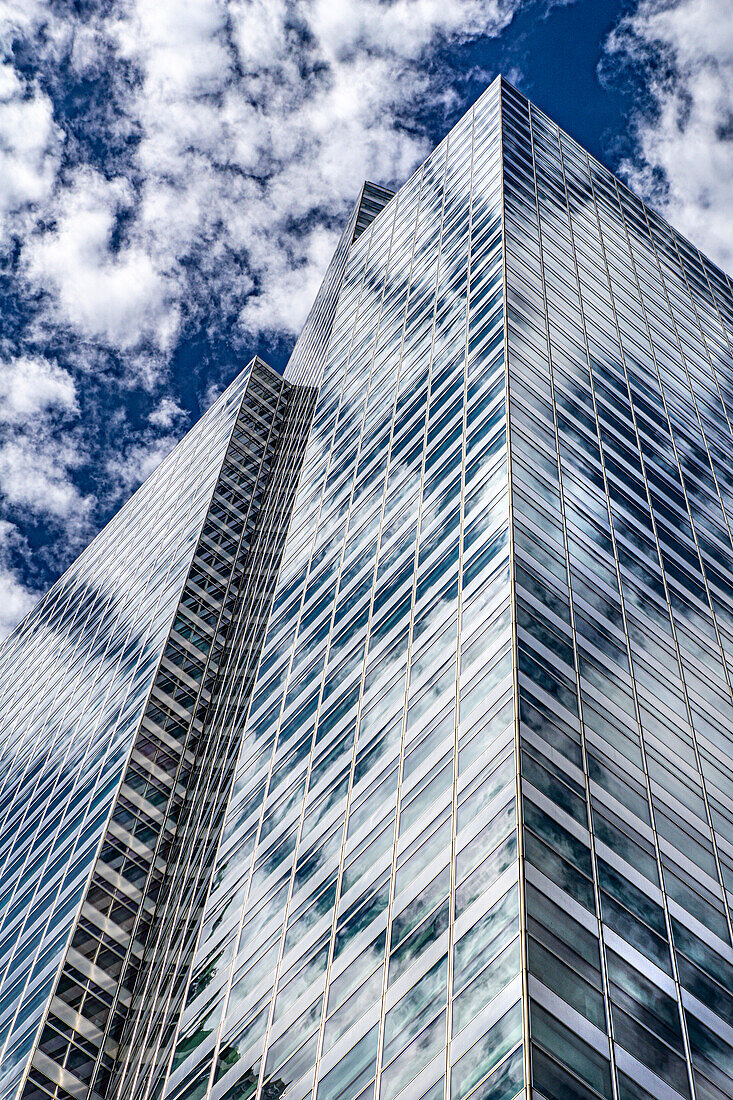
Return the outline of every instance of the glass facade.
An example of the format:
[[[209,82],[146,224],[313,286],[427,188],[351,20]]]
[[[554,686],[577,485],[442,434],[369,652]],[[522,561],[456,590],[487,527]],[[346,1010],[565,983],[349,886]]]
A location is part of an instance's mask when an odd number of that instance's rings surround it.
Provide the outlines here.
[[[0,651],[9,695],[3,700],[4,744],[3,916],[0,1097],[195,1100],[513,1100],[720,1100],[733,1097],[733,541],[733,291],[729,280],[506,82],[497,80],[396,194],[365,184],[283,379],[256,359]]]
[[[269,578],[258,570],[253,554],[265,505],[267,484],[278,458],[282,434],[293,399],[291,387],[257,359],[252,364],[195,551],[109,819],[30,1070],[27,1093],[54,1083],[72,1093],[77,1079],[100,1097],[116,1089],[127,1074],[145,1075],[150,1057],[137,1040],[140,1029],[156,1049],[166,1050],[166,1024],[174,1014],[169,1001],[180,995],[181,972],[190,961],[189,925],[199,906],[200,868],[211,864],[210,846],[220,824],[234,761],[233,730],[213,721],[223,689],[247,696],[251,679],[247,667],[260,627],[258,615],[243,613],[247,589],[262,586],[266,595]],[[237,671],[223,675],[236,636]],[[139,1019],[135,1007],[145,1003],[145,1016]],[[128,1022],[133,1028],[134,1041],[125,1031]]]
[[[81,898],[195,549],[198,530],[207,511],[247,379],[246,374],[214,406],[0,648],[0,666],[6,687],[0,702],[0,795],[1,831],[0,1032],[0,1096],[13,1096],[54,985],[55,976]]]
[[[714,1098],[733,1096],[733,982],[730,908],[733,885],[733,788],[731,476],[731,430],[733,299],[729,280],[528,102],[505,86],[502,109],[513,567],[517,655],[522,832],[531,1063],[535,1091],[545,1097]]]
[[[462,1096],[487,1075],[517,1092],[522,1080],[522,1029],[509,562],[509,484],[507,475],[499,86],[452,133],[351,247],[243,744],[166,1096],[248,1096],[260,1084],[265,1094],[354,1098],[379,1090],[384,1094],[442,1092],[447,1075]]]

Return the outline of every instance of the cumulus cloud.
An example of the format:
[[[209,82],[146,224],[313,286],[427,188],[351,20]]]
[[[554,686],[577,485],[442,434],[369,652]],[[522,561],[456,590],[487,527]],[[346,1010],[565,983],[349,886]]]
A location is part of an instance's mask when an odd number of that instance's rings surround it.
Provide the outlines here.
[[[0,441],[0,491],[6,508],[27,510],[35,516],[63,523],[65,530],[80,533],[87,520],[92,501],[81,494],[74,482],[73,473],[84,462],[73,425],[78,416],[76,388],[73,378],[55,363],[41,358],[19,357],[0,364],[0,423],[3,429]]]
[[[163,430],[167,431],[174,427],[179,427],[181,422],[185,420],[187,415],[175,399],[165,396],[150,414],[148,419],[151,424]]]
[[[637,158],[621,166],[632,187],[643,194],[670,221],[724,269],[733,270],[733,34],[730,0],[643,0],[610,37],[607,46],[612,58],[636,65],[649,94],[651,109],[639,113],[636,119]]]
[[[16,528],[9,522],[0,520],[0,640],[6,636],[13,628],[32,608],[40,595],[33,587],[26,585],[20,577],[18,569],[13,560],[14,553],[20,549],[22,541]]]
[[[176,400],[165,395],[149,414],[147,420],[149,426],[107,459],[106,472],[112,492],[121,497],[126,497],[132,492],[151,474],[177,443],[187,425],[188,415]]]
[[[89,339],[96,339],[123,351],[148,340],[166,350],[177,327],[177,308],[167,288],[167,278],[147,249],[138,240],[113,249],[112,240],[119,218],[129,214],[133,199],[130,185],[123,179],[107,180],[99,173],[86,167],[72,173],[49,206],[52,227],[29,236],[23,253],[24,273],[39,289],[49,295],[54,318],[62,325],[68,325]]]
[[[42,91],[33,75],[28,75],[15,66],[9,54],[5,55],[0,45],[0,245],[7,245],[10,233],[31,227],[34,214],[52,194],[60,161],[63,134],[53,118],[53,105],[49,96]],[[42,0],[5,0],[0,11],[0,42],[8,44],[37,32],[46,6]]]
[[[28,86],[11,65],[0,63],[0,240],[6,238],[12,224],[11,215],[26,215],[51,195],[58,165],[60,137],[58,127],[54,124],[52,103],[48,97],[33,86]]]
[[[64,550],[80,547],[88,534],[93,501],[89,494],[83,494],[75,483],[74,476],[83,460],[75,426],[79,414],[76,386],[73,377],[55,362],[38,357],[20,356],[0,363],[0,495],[6,516],[0,520],[0,639],[30,610],[40,594],[35,585],[24,579],[29,561],[28,547],[22,531],[25,522],[50,524],[57,539],[61,533]]]
[[[76,387],[73,377],[54,362],[38,357],[21,356],[10,361],[0,362],[0,423],[21,424],[57,408],[71,413],[77,411]]]
[[[83,526],[90,502],[83,497],[71,479],[72,472],[79,461],[79,456],[73,445],[41,437],[38,433],[29,431],[0,444],[0,486],[7,505],[24,508],[51,519],[63,520],[67,530]]]

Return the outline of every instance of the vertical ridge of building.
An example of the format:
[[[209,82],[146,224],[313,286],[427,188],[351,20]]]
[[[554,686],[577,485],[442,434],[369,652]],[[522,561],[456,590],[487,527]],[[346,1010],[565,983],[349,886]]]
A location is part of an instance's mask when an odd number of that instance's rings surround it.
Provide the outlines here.
[[[733,1096],[733,1034],[706,1012],[725,1012],[731,995],[728,856],[732,818],[718,812],[732,759],[723,732],[732,717],[724,622],[729,614],[711,577],[730,553],[730,532],[719,487],[731,465],[722,451],[709,449],[710,438],[732,438],[717,375],[730,378],[729,339],[706,275],[711,266],[525,99],[507,85],[504,92],[507,249],[513,258],[509,276],[512,450],[519,476],[513,514],[526,532],[515,569],[518,589],[521,773],[529,947],[529,1005],[533,1091],[548,1098],[578,1091],[611,1099]],[[716,992],[697,972],[727,974]]]
[[[515,534],[515,514],[513,498],[511,384],[512,354],[510,350],[509,299],[507,264],[507,245],[504,176],[505,167],[504,122],[505,81],[500,75],[499,86],[501,185],[503,314],[507,453],[508,505],[509,514],[508,539],[509,573],[509,597],[513,677],[513,714],[518,863],[518,899],[519,947],[522,993],[523,1058],[524,1094],[527,1100],[531,1098],[531,1081],[528,944],[522,791],[521,784],[521,739],[517,602],[517,592]]]

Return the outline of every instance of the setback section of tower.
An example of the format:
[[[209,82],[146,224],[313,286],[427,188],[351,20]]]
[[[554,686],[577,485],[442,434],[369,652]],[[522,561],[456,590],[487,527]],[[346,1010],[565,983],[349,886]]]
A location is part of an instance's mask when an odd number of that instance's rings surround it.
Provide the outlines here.
[[[2,814],[0,928],[0,1045],[0,1096],[14,1096],[50,997],[56,975],[175,612],[241,400],[244,378],[217,402],[0,648],[0,661],[5,689],[0,700],[0,810]]]
[[[228,666],[234,638],[245,661],[235,685],[242,706],[246,706],[251,679],[246,664],[258,660],[262,618],[268,614],[274,575],[258,570],[252,559],[268,514],[263,507],[290,418],[297,415],[301,394],[257,359],[249,367],[236,418],[182,592],[104,834],[34,1055],[23,1095],[30,1097],[59,1084],[69,1095],[103,1097],[117,1085],[130,1059],[126,1024],[131,1015],[146,1037],[145,1050],[133,1045],[135,1076],[146,1075],[148,1061],[164,1055],[191,951],[211,863],[229,793],[238,743],[237,725],[213,728],[212,716],[224,686],[221,673]],[[251,589],[261,594],[262,613],[251,618],[243,606]],[[247,622],[243,633],[234,630],[242,616]]]

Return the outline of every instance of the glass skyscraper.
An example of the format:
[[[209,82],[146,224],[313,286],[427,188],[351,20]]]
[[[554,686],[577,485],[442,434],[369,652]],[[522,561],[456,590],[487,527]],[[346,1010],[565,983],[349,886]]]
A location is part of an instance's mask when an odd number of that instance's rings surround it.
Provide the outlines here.
[[[283,378],[255,359],[1,648],[0,757],[0,1097],[38,1100],[509,1100],[720,1100],[733,1097],[733,286],[724,275],[507,83],[497,79],[397,194],[366,183]]]

